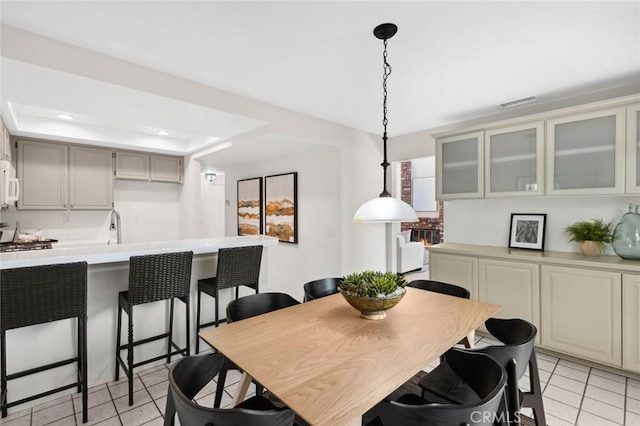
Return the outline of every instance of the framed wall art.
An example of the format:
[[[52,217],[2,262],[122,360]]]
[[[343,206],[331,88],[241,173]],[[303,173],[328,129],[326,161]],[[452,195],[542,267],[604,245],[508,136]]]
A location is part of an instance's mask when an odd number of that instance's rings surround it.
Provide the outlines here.
[[[511,219],[509,237],[509,248],[520,248],[538,250],[544,250],[544,246],[546,219],[546,214],[529,214],[511,213]]]
[[[263,233],[263,177],[257,177],[248,179],[238,180],[237,185],[237,206],[238,216],[237,220],[238,226],[238,235],[258,235]]]
[[[265,177],[265,219],[266,225],[265,234],[279,239],[279,241],[291,243],[298,243],[298,233],[297,208],[298,204],[297,197],[297,172],[292,172],[283,174],[269,176]]]

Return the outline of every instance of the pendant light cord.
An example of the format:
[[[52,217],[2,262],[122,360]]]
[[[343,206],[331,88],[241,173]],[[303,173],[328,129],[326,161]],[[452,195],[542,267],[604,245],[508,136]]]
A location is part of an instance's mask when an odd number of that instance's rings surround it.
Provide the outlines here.
[[[383,58],[383,122],[383,162],[380,164],[383,168],[383,191],[380,195],[380,197],[391,197],[390,193],[387,189],[387,167],[390,165],[387,160],[387,126],[388,122],[387,115],[387,79],[392,70],[390,65],[387,60],[387,44],[388,38],[383,40],[384,45]]]

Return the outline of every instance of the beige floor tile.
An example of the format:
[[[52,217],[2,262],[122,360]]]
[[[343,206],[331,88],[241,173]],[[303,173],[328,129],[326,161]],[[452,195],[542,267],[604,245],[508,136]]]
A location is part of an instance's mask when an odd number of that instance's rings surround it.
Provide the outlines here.
[[[164,415],[166,408],[166,404],[167,398],[166,396],[154,400],[155,403],[159,411]]]
[[[548,384],[556,386],[561,388],[575,393],[582,394],[584,391],[586,384],[583,382],[578,381],[562,376],[554,374],[549,380]]]
[[[12,418],[11,419],[9,414],[6,418],[0,420],[0,424],[4,426],[31,426],[31,416],[30,414],[29,415],[25,415],[18,417]]]
[[[113,402],[109,402],[89,409],[88,416],[88,422],[85,424],[82,423],[82,413],[76,413],[76,422],[85,426],[94,425],[114,417],[118,418],[117,417],[117,413]]]
[[[162,364],[154,366],[139,371],[134,369],[134,373],[137,373],[140,377],[164,370],[168,372],[167,364]],[[172,363],[176,361],[180,358],[173,357],[172,359]]]
[[[121,421],[123,426],[139,426],[156,418],[162,415],[161,414],[156,406],[152,401],[148,403],[137,407],[129,411],[122,413],[120,416]]]
[[[592,374],[589,378],[588,385],[590,385],[613,392],[615,392],[624,395],[625,393],[626,383],[615,380],[613,380],[601,376]]]
[[[598,416],[614,422],[620,424],[624,423],[624,409],[616,407],[588,397],[585,397],[582,404],[581,408],[581,412],[587,412]]]
[[[119,417],[115,416],[117,417],[112,417],[99,423],[97,423],[97,426],[121,426],[121,423]]]
[[[564,366],[583,371],[588,373],[590,369],[590,367],[586,365],[564,359],[559,359],[558,364],[560,366]]]
[[[71,395],[67,395],[55,399],[50,401],[44,402],[33,407],[33,412],[41,411],[50,407],[52,407],[70,401],[72,397]]]
[[[115,399],[128,394],[128,383],[126,378],[117,382],[113,382],[108,385],[109,391],[113,399]],[[140,390],[144,388],[142,381],[136,376],[133,381],[133,388],[134,392]]]
[[[627,398],[626,401],[626,410],[640,415],[640,400],[638,400],[631,398]]]
[[[90,408],[111,401],[111,395],[106,387],[104,388],[88,394],[88,407]],[[79,395],[79,397],[73,399],[75,413],[82,411],[82,399]]]
[[[585,392],[584,396],[620,408],[624,408],[624,395],[588,385]]]
[[[548,361],[544,359],[539,359],[537,363],[538,363],[538,369],[542,371],[546,371],[551,372],[556,368],[557,363],[555,362]]]
[[[536,357],[538,361],[543,360],[554,363],[554,364],[558,362],[559,358],[555,356],[545,353],[537,349],[536,350]]]
[[[613,422],[610,420],[597,416],[585,411],[581,411],[578,420],[576,424],[578,426],[613,426],[619,424]]]
[[[32,415],[32,426],[38,426],[45,425],[66,417],[73,416],[74,414],[73,405],[70,397],[62,403],[42,409],[43,410],[34,411]]]
[[[577,393],[572,392],[558,387],[550,384],[550,385],[546,387],[543,393],[544,396],[551,399],[562,402],[573,407],[579,408],[582,401],[582,395]]]
[[[4,424],[19,418],[23,417],[28,416],[30,422],[30,417],[32,412],[32,408],[20,408],[20,406],[8,409],[8,413],[7,417],[0,419],[0,421]]]
[[[168,369],[163,368],[150,373],[151,374],[140,375],[141,380],[146,387],[152,386],[158,383],[164,382],[168,380]]]
[[[573,426],[576,424],[573,422],[568,422],[566,421],[550,415],[546,415],[546,421],[548,426]]]
[[[121,415],[125,412],[132,410],[140,406],[148,403],[152,401],[151,397],[146,389],[142,389],[133,393],[133,405],[129,405],[129,399],[128,394],[113,400],[117,411]]]
[[[634,386],[628,383],[627,388],[627,397],[628,397],[640,400],[640,388]],[[629,381],[630,382],[631,378]]]
[[[148,422],[143,424],[143,426],[163,426],[164,424],[164,418],[162,417],[158,417]]]
[[[75,426],[77,425],[76,420],[74,415],[55,421],[47,424],[47,426]]]
[[[578,409],[558,401],[543,397],[543,402],[545,409],[545,413],[549,413],[551,415],[567,422],[573,423],[576,421],[578,413]]]
[[[151,386],[147,387],[147,391],[148,391],[152,399],[157,399],[161,397],[166,396],[168,389],[169,383],[168,381],[164,381]]]
[[[640,380],[632,379],[633,378],[628,378],[627,381],[628,386],[634,387],[636,388],[640,388]]]
[[[581,382],[586,383],[589,376],[588,371],[584,371],[573,368],[563,365],[559,364],[553,372],[554,375],[558,375],[572,379]]]
[[[626,377],[621,375],[602,370],[595,368],[591,368],[591,373],[592,377],[594,375],[618,382],[625,383],[626,381]]]
[[[628,411],[625,414],[625,425],[629,426],[633,426],[640,425],[640,414],[638,414],[632,413]]]

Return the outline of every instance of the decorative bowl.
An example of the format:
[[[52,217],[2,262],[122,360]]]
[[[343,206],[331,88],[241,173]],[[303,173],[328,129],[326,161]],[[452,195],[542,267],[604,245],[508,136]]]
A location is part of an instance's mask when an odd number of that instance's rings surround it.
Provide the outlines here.
[[[400,302],[407,291],[403,287],[395,294],[378,297],[360,297],[340,289],[340,292],[347,302],[353,307],[359,311],[362,318],[374,320],[379,320],[386,317],[386,311],[390,309]]]

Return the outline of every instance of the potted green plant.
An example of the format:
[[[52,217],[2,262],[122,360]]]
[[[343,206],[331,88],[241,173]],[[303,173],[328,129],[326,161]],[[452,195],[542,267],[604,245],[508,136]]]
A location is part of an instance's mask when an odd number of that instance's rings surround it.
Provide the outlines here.
[[[340,292],[350,305],[360,311],[362,318],[371,319],[383,319],[386,315],[386,311],[394,306],[401,300],[405,293],[406,280],[403,276],[390,272],[368,271],[364,271],[345,275],[338,284],[338,288]]]
[[[601,219],[593,219],[589,221],[579,221],[565,228],[565,233],[570,236],[570,241],[574,241],[580,243],[581,252],[585,255],[590,256],[599,256],[604,247],[605,243],[611,243],[613,234],[610,223],[606,223]]]

